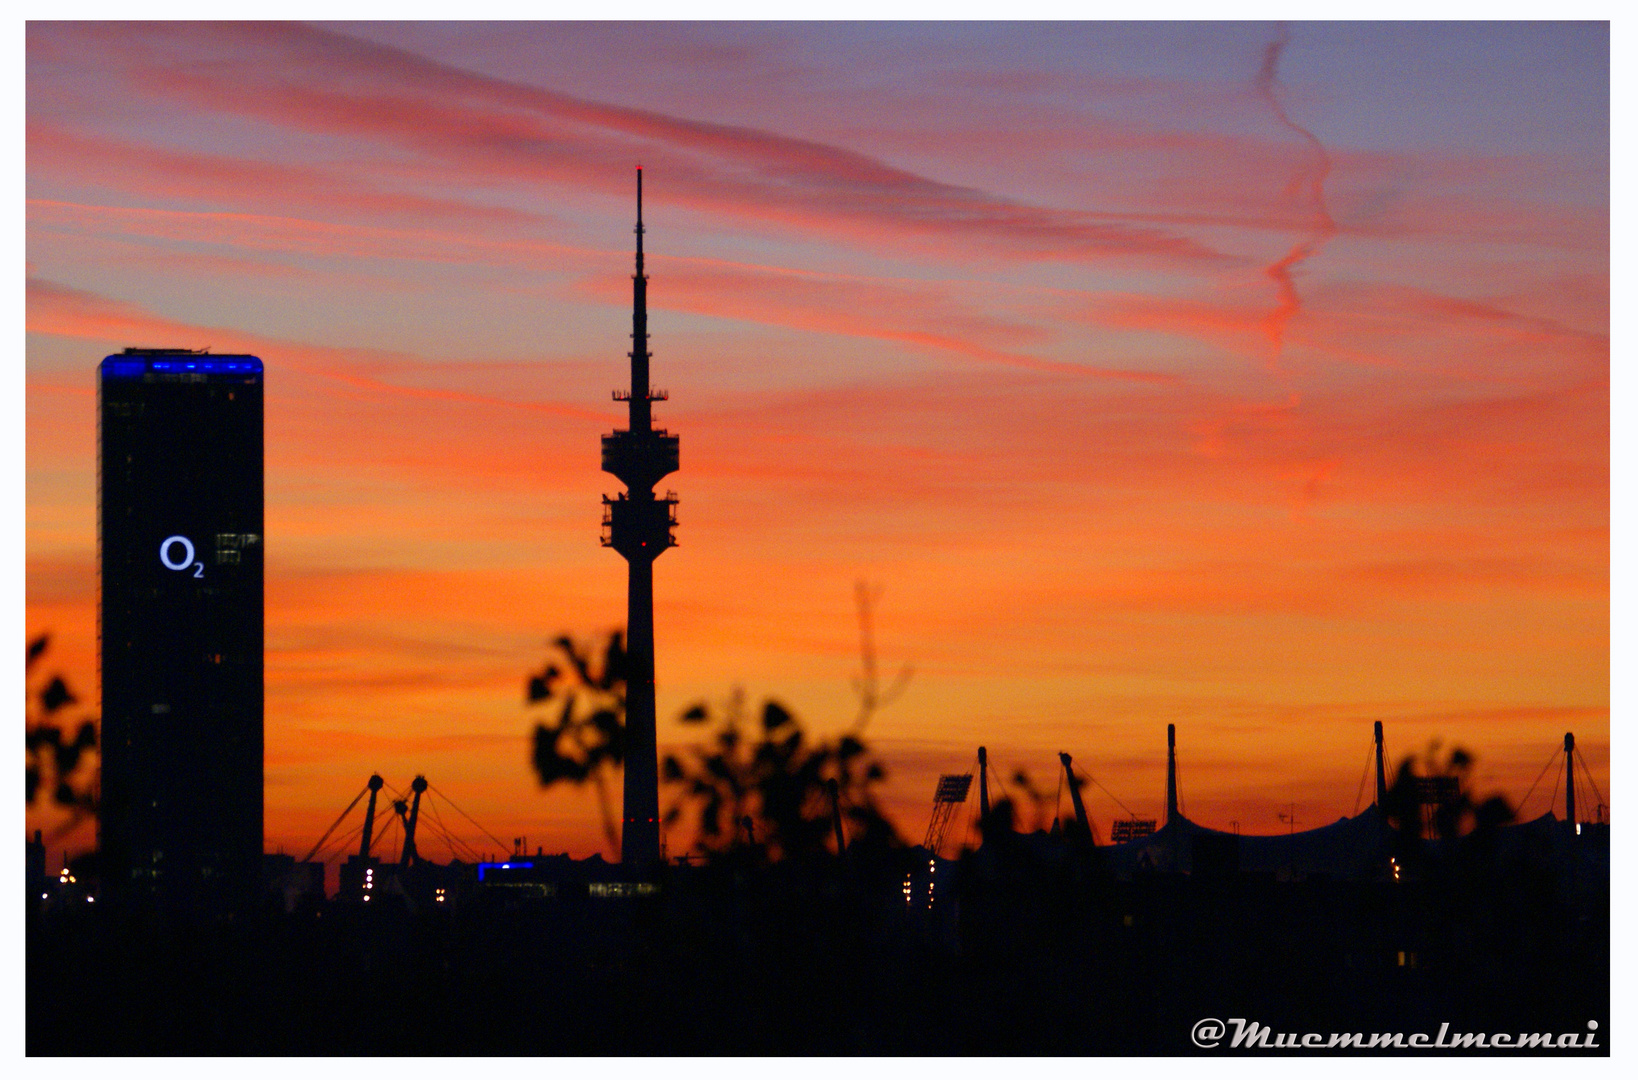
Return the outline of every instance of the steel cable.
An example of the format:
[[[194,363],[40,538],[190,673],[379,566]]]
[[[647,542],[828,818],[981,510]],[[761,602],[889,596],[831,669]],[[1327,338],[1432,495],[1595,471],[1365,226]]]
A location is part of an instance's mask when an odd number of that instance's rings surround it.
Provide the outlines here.
[[[1546,764],[1519,804],[1518,810],[1521,817],[1523,810],[1541,779],[1555,763],[1560,751],[1556,750],[1550,756]]]
[[[496,837],[463,810],[442,792],[429,784],[429,789],[433,790],[438,796],[448,802],[459,813],[478,828],[490,839],[497,843],[501,851],[510,850],[510,845]]]
[[[366,785],[342,812],[313,847],[300,862],[310,862],[315,853],[319,850],[334,831],[368,791],[368,785]]]

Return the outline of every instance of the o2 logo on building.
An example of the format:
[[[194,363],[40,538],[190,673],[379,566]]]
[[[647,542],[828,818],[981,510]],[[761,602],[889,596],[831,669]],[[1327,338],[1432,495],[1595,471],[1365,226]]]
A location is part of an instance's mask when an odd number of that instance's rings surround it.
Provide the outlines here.
[[[203,578],[204,563],[195,559],[195,547],[190,539],[181,535],[173,535],[162,541],[159,548],[159,559],[167,569],[180,572],[192,569],[194,578]]]

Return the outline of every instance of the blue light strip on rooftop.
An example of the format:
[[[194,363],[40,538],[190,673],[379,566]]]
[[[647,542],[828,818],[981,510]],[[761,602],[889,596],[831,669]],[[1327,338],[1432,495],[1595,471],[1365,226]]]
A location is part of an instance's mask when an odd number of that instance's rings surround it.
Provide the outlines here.
[[[487,870],[520,868],[531,869],[534,865],[533,861],[515,860],[497,863],[493,862],[481,863],[477,864],[477,875],[479,882],[483,881]]]
[[[123,354],[116,354],[105,358],[100,367],[102,378],[139,378],[149,373],[184,374],[219,374],[253,376],[263,374],[263,364],[259,358],[249,355],[225,355],[213,356],[181,353],[179,354],[137,357]]]

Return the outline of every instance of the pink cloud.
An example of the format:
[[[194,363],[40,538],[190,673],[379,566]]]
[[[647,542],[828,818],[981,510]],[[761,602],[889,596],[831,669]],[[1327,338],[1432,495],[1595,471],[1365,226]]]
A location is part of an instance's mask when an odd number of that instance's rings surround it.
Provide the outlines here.
[[[918,237],[947,248],[960,239],[982,243],[993,251],[1066,257],[1139,256],[1197,259],[1213,256],[1196,241],[1152,227],[1024,204],[976,190],[930,180],[841,148],[744,127],[706,122],[602,103],[473,74],[407,53],[306,26],[236,24],[224,26],[148,24],[82,32],[88,43],[116,51],[115,64],[144,91],[299,130],[407,146],[459,171],[465,184],[482,177],[537,184],[545,179],[595,191],[606,189],[612,165],[641,159],[665,169],[668,198],[677,204],[785,224],[800,229],[847,230],[864,237]],[[231,76],[178,60],[199,48],[242,55]],[[178,162],[174,169],[185,174],[194,163]]]
[[[489,235],[468,230],[378,225],[271,214],[96,205],[32,198],[27,202],[29,226],[36,234],[49,231],[100,238],[127,237],[137,241],[162,241],[232,247],[244,264],[264,273],[274,264],[250,261],[253,254],[314,256],[326,258],[391,259],[454,263],[482,262],[513,265],[568,264],[577,268],[606,264],[608,253],[507,234]]]
[[[198,153],[103,137],[79,135],[35,121],[28,124],[27,145],[32,170],[76,177],[83,184],[101,186],[117,175],[119,190],[162,200],[190,199],[218,205],[247,205],[284,210],[297,208],[376,219],[395,216],[469,223],[486,227],[517,226],[538,220],[538,216],[504,208],[359,184],[356,170],[341,172],[283,162]]]
[[[663,287],[651,293],[654,307],[852,337],[865,337],[988,364],[1065,374],[1163,384],[1180,381],[1166,373],[1117,369],[1063,361],[1018,351],[1019,346],[1050,344],[1050,334],[1035,324],[973,312],[969,297],[958,297],[946,286],[814,274],[701,260],[666,260]],[[614,302],[624,297],[612,283],[600,281],[585,290]]]

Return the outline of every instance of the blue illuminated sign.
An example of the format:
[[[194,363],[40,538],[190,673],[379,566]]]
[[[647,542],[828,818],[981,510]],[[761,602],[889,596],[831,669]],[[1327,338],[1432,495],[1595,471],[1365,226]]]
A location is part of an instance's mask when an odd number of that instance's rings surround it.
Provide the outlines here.
[[[160,543],[159,556],[162,563],[168,570],[179,571],[194,568],[194,577],[203,577],[203,562],[195,560],[195,547],[186,536],[172,535]],[[177,550],[176,545],[180,545],[183,553],[180,558],[172,559]]]

